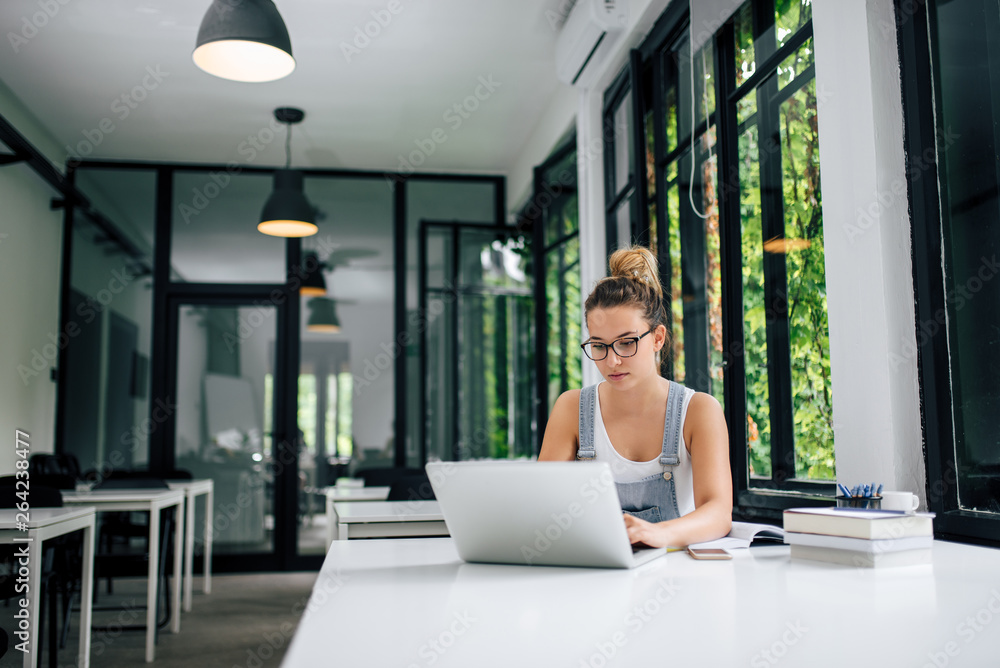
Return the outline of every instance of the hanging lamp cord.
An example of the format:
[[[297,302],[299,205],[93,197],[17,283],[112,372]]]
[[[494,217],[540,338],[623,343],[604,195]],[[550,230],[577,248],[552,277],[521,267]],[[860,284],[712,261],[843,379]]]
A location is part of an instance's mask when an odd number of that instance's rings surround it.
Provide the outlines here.
[[[287,129],[286,138],[286,142],[285,146],[286,150],[286,157],[285,170],[290,168],[291,153],[290,155],[291,145],[292,124],[286,124]]]

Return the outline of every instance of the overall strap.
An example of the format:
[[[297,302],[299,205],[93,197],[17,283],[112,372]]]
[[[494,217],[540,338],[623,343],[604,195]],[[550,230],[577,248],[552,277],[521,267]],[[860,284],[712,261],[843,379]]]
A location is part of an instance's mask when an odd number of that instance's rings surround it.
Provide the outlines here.
[[[660,463],[666,466],[675,466],[679,464],[679,458],[678,453],[681,441],[683,401],[685,391],[684,387],[670,380],[664,427],[662,448]]]
[[[592,385],[581,389],[580,394],[579,419],[579,443],[577,459],[593,460],[596,456],[594,440],[594,421],[596,394],[597,385]]]

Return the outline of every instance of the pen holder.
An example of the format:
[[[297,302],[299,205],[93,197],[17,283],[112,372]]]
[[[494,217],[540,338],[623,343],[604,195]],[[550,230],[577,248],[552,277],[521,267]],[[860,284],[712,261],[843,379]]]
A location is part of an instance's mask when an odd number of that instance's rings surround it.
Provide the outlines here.
[[[867,497],[848,497],[836,496],[837,507],[864,509],[879,509],[881,504],[881,496]]]

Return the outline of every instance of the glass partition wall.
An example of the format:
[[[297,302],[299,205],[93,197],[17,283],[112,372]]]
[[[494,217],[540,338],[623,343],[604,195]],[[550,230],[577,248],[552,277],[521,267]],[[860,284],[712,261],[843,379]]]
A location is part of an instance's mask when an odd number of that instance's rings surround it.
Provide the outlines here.
[[[481,433],[480,416],[491,427],[481,456],[504,456],[532,448],[534,421],[525,417],[533,404],[517,383],[530,384],[530,268],[515,237],[505,234],[502,177],[394,176],[346,171],[306,171],[305,194],[317,211],[318,235],[300,240],[268,237],[255,228],[272,183],[269,170],[198,166],[84,162],[70,171],[84,197],[67,215],[71,239],[64,269],[72,279],[63,303],[64,323],[75,331],[62,352],[57,451],[75,453],[84,468],[99,477],[130,469],[164,475],[181,470],[215,482],[213,568],[224,570],[313,568],[326,552],[325,489],[341,477],[375,467],[421,466],[429,454],[451,459],[454,444],[428,438],[421,415],[449,414],[471,433]],[[462,384],[430,405],[420,403],[424,385],[433,382],[422,366],[420,334],[431,331],[432,309],[421,305],[418,251],[422,226],[433,219],[483,227],[462,235],[467,267],[446,288],[491,292],[489,296],[462,295],[463,303],[484,302],[478,307],[462,307],[466,347],[437,356],[432,364],[466,364]],[[300,294],[299,287],[311,273],[323,279],[315,293]],[[485,386],[478,379],[483,364],[492,369],[494,381]],[[514,286],[494,280],[498,271],[521,282]],[[520,400],[516,421],[507,413]]]

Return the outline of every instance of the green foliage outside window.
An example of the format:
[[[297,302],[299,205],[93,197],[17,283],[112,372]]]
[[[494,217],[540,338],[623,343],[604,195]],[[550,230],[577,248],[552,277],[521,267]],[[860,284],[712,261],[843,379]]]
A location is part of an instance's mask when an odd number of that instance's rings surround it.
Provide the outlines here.
[[[803,83],[801,77],[813,63],[811,38],[776,70],[777,87],[794,86],[797,90],[778,107],[784,229],[784,240],[764,240],[762,234],[758,129],[755,121],[749,124],[739,138],[741,226],[742,230],[744,335],[747,402],[747,434],[752,474],[771,476],[771,428],[769,420],[767,322],[764,300],[763,261],[765,252],[785,254],[786,271],[796,477],[814,480],[831,480],[835,478],[829,349],[815,79]],[[776,39],[779,46],[811,17],[809,3],[796,0],[776,1]],[[753,72],[753,50],[737,48],[737,72]],[[749,120],[757,111],[752,92],[737,104],[741,121]]]

